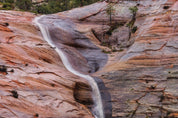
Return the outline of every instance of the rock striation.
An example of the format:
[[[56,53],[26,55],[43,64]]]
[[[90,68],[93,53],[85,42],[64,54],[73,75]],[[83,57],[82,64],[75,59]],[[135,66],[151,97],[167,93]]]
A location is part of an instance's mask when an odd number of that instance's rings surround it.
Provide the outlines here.
[[[165,117],[177,117],[178,110],[177,93],[178,89],[177,85],[178,81],[178,74],[177,76],[178,68],[178,50],[177,46],[178,38],[178,32],[177,28],[178,20],[178,2],[175,0],[158,0],[156,1],[143,1],[139,2],[138,10],[135,25],[139,28],[135,33],[131,35],[129,41],[133,41],[129,47],[130,48],[126,48],[121,52],[115,52],[110,54],[109,60],[107,64],[101,71],[97,73],[103,80],[111,95],[112,108],[112,114],[114,118],[123,117],[123,118],[127,117],[140,118],[148,117],[152,118]],[[123,39],[121,34],[118,33],[119,37]],[[120,30],[121,32],[125,30]]]
[[[50,23],[50,32],[56,42],[67,54],[74,68],[79,71],[94,76],[99,86],[102,96],[105,114],[106,118],[141,118],[148,117],[152,118],[165,117],[178,117],[178,84],[178,31],[177,27],[178,21],[178,2],[175,0],[142,0],[138,1],[131,1],[113,2],[110,4],[114,10],[111,16],[107,13],[109,2],[100,2],[87,6],[47,16],[48,20],[40,21],[48,26]],[[33,23],[33,19],[37,16],[31,13],[14,11],[0,11],[0,96],[0,117],[18,117],[22,118],[41,117],[76,118],[93,118],[91,111],[93,103],[91,96],[91,89],[88,83],[84,79],[74,75],[66,70],[54,48],[49,46],[43,39],[38,27]],[[128,9],[135,6],[138,8],[133,26],[130,25],[133,18],[133,13]],[[52,27],[51,25],[58,25],[58,27]]]
[[[83,105],[76,101],[73,95],[79,93],[76,91],[81,91],[85,94],[85,90],[76,90],[77,85],[88,86],[88,84],[85,80],[74,75],[67,71],[63,65],[58,55],[53,48],[48,45],[43,39],[40,33],[38,28],[34,25],[33,20],[36,16],[32,13],[11,11],[0,11],[0,29],[0,65],[0,116],[9,118],[16,117],[22,118],[41,117],[59,117],[63,118],[76,117],[76,118],[81,117],[91,118],[93,117],[90,111]],[[8,26],[4,25],[8,23]],[[87,93],[91,92],[86,91]]]

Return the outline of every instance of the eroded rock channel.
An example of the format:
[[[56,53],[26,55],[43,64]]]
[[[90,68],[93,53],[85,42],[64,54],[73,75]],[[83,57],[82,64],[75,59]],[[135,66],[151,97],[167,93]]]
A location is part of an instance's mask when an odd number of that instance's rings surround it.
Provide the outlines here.
[[[43,26],[51,40],[56,46],[50,45],[43,38],[39,29],[34,23],[35,14],[27,12],[1,10],[0,13],[0,98],[0,117],[11,118],[17,117],[20,118],[45,117],[60,118],[93,118],[97,113],[93,112],[95,104],[92,95],[92,88],[84,78],[84,75],[90,75],[97,82],[102,100],[104,118],[174,118],[178,117],[178,61],[178,41],[177,37],[178,11],[178,0],[149,0],[119,1],[111,0],[114,2],[100,2],[87,6],[70,10],[52,15],[47,15],[39,21]],[[71,73],[64,65],[56,51],[59,48],[65,54],[66,58],[70,63],[69,67],[83,75],[83,77]],[[111,4],[115,12],[110,16],[106,13],[107,9]],[[129,10],[137,7],[138,10],[133,20],[134,14]]]
[[[88,74],[91,73],[95,72],[101,68],[107,61],[107,55],[100,49],[90,42],[90,40],[75,29],[75,24],[70,20],[64,17],[60,17],[55,15],[50,15],[48,16],[43,16],[35,18],[34,22],[38,25],[44,38],[49,44],[59,55],[60,56],[63,63],[68,70],[74,74],[87,80],[90,86],[86,86],[78,83],[77,82],[74,91],[74,98],[79,102],[83,104],[88,106],[91,110],[92,111],[95,118],[105,118],[105,113],[107,113],[106,116],[110,115],[111,117],[111,112],[104,112],[104,111],[108,105],[103,106],[104,101],[110,101],[108,95],[104,94],[101,95],[100,90],[101,88],[104,89],[104,84],[102,87],[103,82],[101,81],[95,81],[95,79]],[[99,88],[97,84],[100,84],[100,88]],[[97,77],[96,80],[100,80]],[[83,90],[79,92],[78,93],[79,90]]]

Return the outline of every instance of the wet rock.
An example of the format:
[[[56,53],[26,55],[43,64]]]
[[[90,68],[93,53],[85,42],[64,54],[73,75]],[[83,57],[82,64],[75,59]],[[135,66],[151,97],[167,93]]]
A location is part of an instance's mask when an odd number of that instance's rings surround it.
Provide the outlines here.
[[[20,118],[43,117],[80,117],[91,118],[93,117],[91,113],[87,107],[76,101],[73,95],[76,82],[88,84],[85,80],[74,75],[67,71],[63,65],[58,55],[43,39],[38,29],[33,22],[35,15],[31,13],[15,11],[0,11],[0,27],[0,43],[0,56],[0,66],[0,73],[1,77],[0,82],[0,98],[1,96],[0,105],[0,117],[6,117],[11,118],[15,116]],[[6,22],[10,23],[8,27],[1,24]],[[8,75],[3,73],[8,71]],[[40,46],[36,44],[44,44]]]
[[[127,51],[120,53],[115,54],[115,52],[111,53],[112,57],[110,56],[108,63],[102,70],[98,73],[103,80],[111,95],[113,109],[112,114],[115,117],[128,117],[128,118],[132,117],[136,118],[143,117],[149,117],[153,118],[174,116],[177,112],[177,83],[177,74],[176,74],[178,66],[177,58],[178,56],[176,52],[178,51],[176,47],[177,41],[176,34],[177,32],[175,23],[177,23],[177,19],[176,17],[177,11],[175,7],[177,3],[176,1],[167,0],[165,1],[157,0],[159,1],[143,1],[139,2],[138,12],[137,17],[135,24],[138,28],[136,32],[132,34],[130,40],[133,41],[128,49],[126,48]],[[163,6],[169,5],[170,5],[169,12],[163,10]],[[149,17],[148,14],[153,14]]]
[[[116,118],[120,117],[124,118],[161,117],[178,117],[177,81],[178,58],[177,35],[177,6],[178,4],[176,0],[145,0],[132,2],[126,1],[115,4],[116,12],[112,15],[113,23],[124,23],[121,27],[116,28],[105,37],[103,38],[103,34],[107,32],[111,29],[109,22],[109,18],[105,11],[108,3],[104,2],[99,2],[93,5],[88,6],[67,11],[53,15],[46,16],[46,20],[42,20],[46,27],[50,27],[50,33],[55,42],[68,56],[75,69],[87,74],[98,71],[92,74],[102,79],[104,81],[97,80],[102,95],[105,113],[108,118]],[[0,11],[0,22],[4,23],[8,22],[9,26],[0,25],[0,32],[1,65],[6,65],[15,71],[6,75],[1,74],[0,87],[0,94],[1,98],[0,103],[0,113],[2,117],[14,117],[14,114],[21,118],[36,117],[77,117],[88,118],[93,117],[87,107],[91,108],[92,101],[91,98],[91,89],[85,80],[74,75],[66,70],[54,49],[49,46],[42,38],[38,28],[33,25],[32,20],[35,16],[31,13],[14,11]],[[133,17],[128,8],[139,4],[136,19],[135,26],[137,26],[137,31],[131,34],[129,40],[128,35],[129,30],[125,25]],[[103,39],[110,39],[112,45],[124,46],[124,51],[120,52],[113,52],[106,47],[100,45]],[[8,93],[9,89],[18,91],[18,99],[11,96],[11,93]],[[102,54],[102,49],[110,50],[110,54]],[[164,6],[169,6],[169,9],[164,9]]]

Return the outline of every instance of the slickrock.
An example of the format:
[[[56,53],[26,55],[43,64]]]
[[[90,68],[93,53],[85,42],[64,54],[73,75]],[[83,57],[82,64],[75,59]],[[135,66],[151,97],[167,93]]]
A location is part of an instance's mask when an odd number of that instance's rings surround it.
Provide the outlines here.
[[[119,3],[112,3],[115,12],[111,15],[112,20],[110,24],[109,14],[107,14],[107,5],[104,1],[99,7],[100,3],[74,10],[61,13],[58,15],[66,16],[77,21],[78,30],[83,33],[88,37],[99,47],[103,49],[103,52],[108,53],[109,57],[107,64],[94,75],[102,78],[111,96],[111,100],[106,102],[112,103],[112,117],[116,118],[121,117],[132,117],[136,118],[151,117],[177,117],[178,109],[177,95],[176,91],[178,91],[177,84],[178,56],[177,39],[177,26],[178,22],[177,15],[177,6],[178,2],[175,0],[144,0],[132,2],[126,1]],[[132,29],[129,30],[128,25],[133,16],[129,9],[129,8],[136,6],[139,8],[136,16],[136,20],[134,24],[137,28],[135,33],[131,33]],[[111,46],[109,49],[100,45],[106,45]],[[93,6],[99,6],[96,10],[92,9]]]
[[[107,64],[101,71],[97,73],[103,80],[111,95],[112,108],[112,114],[114,118],[122,117],[123,118],[128,117],[139,118],[143,118],[147,117],[151,118],[166,117],[178,117],[177,112],[178,114],[178,93],[177,95],[178,87],[178,47],[178,32],[177,28],[178,20],[178,8],[177,6],[178,2],[175,0],[161,0],[153,1],[142,1],[139,3],[136,21],[134,25],[138,27],[138,30],[133,34],[129,40],[134,42],[129,48],[124,48],[123,52],[114,52],[110,54],[109,60]]]
[[[93,117],[90,111],[83,105],[77,102],[74,97],[74,91],[80,94],[79,90],[80,91],[85,94],[85,90],[78,89],[77,91],[75,89],[79,82],[82,86],[89,85],[85,80],[74,75],[67,71],[61,61],[57,53],[44,41],[38,28],[34,25],[33,20],[36,16],[32,13],[11,11],[0,11],[0,51],[0,117],[12,118],[16,117],[21,118],[44,117],[69,118],[80,118],[78,117],[92,118]],[[86,93],[90,93],[91,90],[87,89]],[[6,23],[9,26],[5,26]],[[87,95],[90,97],[92,95]]]
[[[65,51],[73,67],[79,71],[100,78],[96,80],[99,86],[102,96],[105,114],[106,118],[155,118],[178,117],[178,48],[178,31],[177,27],[178,21],[178,4],[177,0],[136,0],[132,1],[114,2],[111,4],[114,10],[111,17],[107,12],[109,2],[98,2],[94,4],[80,8],[73,9],[69,11],[46,16],[44,20],[39,21],[49,27],[52,38],[59,47]],[[7,117],[39,117],[82,118],[88,118],[93,117],[90,110],[93,104],[91,97],[91,88],[85,80],[74,75],[66,70],[54,48],[49,46],[43,39],[38,27],[31,21],[36,17],[33,13],[10,11],[0,11],[0,44],[0,117]],[[135,15],[128,8],[136,8],[133,6],[137,6],[138,10]]]

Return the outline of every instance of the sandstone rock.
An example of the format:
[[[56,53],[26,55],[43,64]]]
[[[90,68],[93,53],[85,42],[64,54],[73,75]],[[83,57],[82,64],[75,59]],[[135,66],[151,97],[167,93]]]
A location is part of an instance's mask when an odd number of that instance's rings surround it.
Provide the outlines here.
[[[0,25],[0,31],[12,32],[9,28],[5,27]]]
[[[103,38],[103,34],[107,32],[111,29],[109,18],[105,11],[107,7],[108,3],[104,2],[99,2],[92,5],[63,12],[52,15],[45,16],[47,20],[41,21],[49,27],[55,43],[63,49],[70,59],[70,61],[75,69],[83,73],[93,72],[92,75],[102,79],[96,79],[100,89],[102,96],[106,118],[116,118],[120,117],[125,118],[138,118],[149,117],[153,118],[164,117],[177,117],[178,110],[177,79],[178,62],[177,31],[177,25],[178,21],[177,16],[177,6],[178,2],[175,0],[146,0],[142,1],[127,1],[116,3],[113,7],[117,10],[112,17],[113,19],[112,26],[120,22],[123,26],[116,27],[111,34]],[[0,65],[7,67],[7,73],[1,73],[0,90],[0,117],[11,117],[15,116],[20,117],[59,117],[63,118],[78,117],[76,118],[84,117],[88,118],[93,117],[90,110],[93,103],[91,99],[91,89],[86,81],[74,75],[66,70],[61,61],[57,53],[42,38],[38,28],[33,25],[32,21],[35,15],[30,13],[13,11],[0,11],[0,24],[9,23],[9,26],[0,25],[2,30],[0,30],[0,51]],[[128,38],[129,31],[126,25],[130,20],[132,16],[128,8],[139,4],[135,25],[139,29]],[[120,52],[112,52],[112,49],[100,45],[102,41],[107,39],[111,39],[112,45],[124,45],[124,50]],[[111,52],[107,55],[102,53],[101,49],[106,49]]]
[[[110,53],[115,56],[110,60],[106,66],[100,71],[101,72],[96,73],[102,77],[105,84],[109,89],[111,95],[111,99],[114,101],[112,105],[113,107],[113,113],[112,111],[114,117],[135,117],[133,118],[146,117],[156,118],[159,117],[169,117],[171,116],[176,117],[177,109],[177,83],[177,74],[176,74],[178,66],[177,58],[178,56],[176,52],[178,52],[177,48],[177,35],[176,37],[177,32],[176,28],[177,18],[177,8],[175,8],[177,1],[173,1],[167,0],[163,1],[157,0],[159,1],[140,1],[139,4],[140,4],[137,17],[135,24],[138,28],[137,32],[131,35],[131,40],[135,41],[134,42],[129,49],[122,54],[116,53]],[[169,9],[165,9],[162,7],[169,5]]]
[[[30,13],[25,12],[7,11],[0,11],[1,18],[0,19],[0,23],[7,23],[10,25],[7,27],[0,24],[0,32],[1,39],[0,50],[0,65],[4,65],[7,69],[7,74],[0,73],[1,77],[0,86],[0,117],[6,117],[10,118],[15,117],[25,118],[38,117],[62,117],[60,118],[69,117],[84,117],[89,118],[93,117],[90,111],[83,105],[77,102],[73,96],[74,92],[75,84],[78,82],[88,84],[85,80],[74,75],[67,71],[63,65],[58,55],[42,38],[38,28],[34,24],[32,21],[36,16]],[[82,92],[82,88],[77,90]]]

